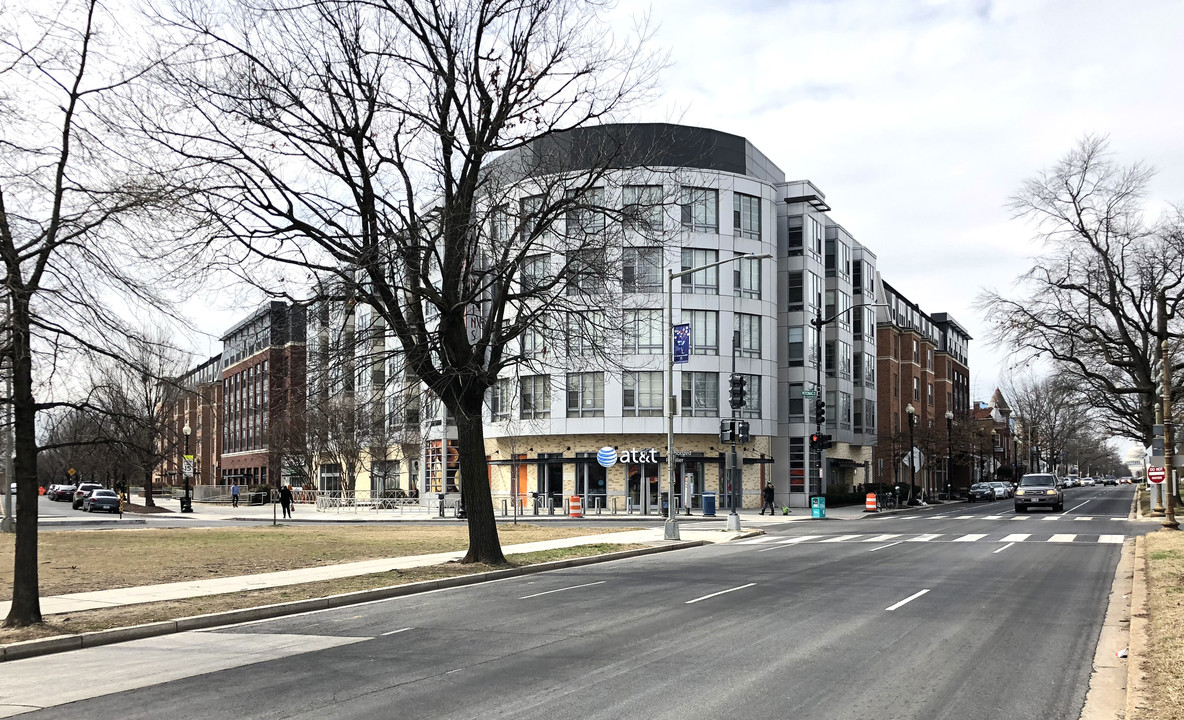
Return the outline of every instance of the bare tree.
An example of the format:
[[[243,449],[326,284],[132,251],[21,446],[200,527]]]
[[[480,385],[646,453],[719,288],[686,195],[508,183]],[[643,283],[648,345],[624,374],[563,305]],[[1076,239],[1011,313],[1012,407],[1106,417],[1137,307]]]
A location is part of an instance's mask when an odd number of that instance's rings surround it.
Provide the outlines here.
[[[1143,197],[1153,172],[1140,163],[1122,168],[1111,159],[1105,138],[1087,137],[1055,166],[1028,180],[1010,202],[1016,216],[1034,221],[1046,254],[1036,258],[1031,269],[1017,280],[1016,293],[984,292],[978,302],[992,325],[989,340],[1019,350],[1018,366],[1037,356],[1052,360],[1058,372],[1070,377],[1111,434],[1137,438],[1149,444],[1155,422],[1155,379],[1150,371],[1162,339],[1157,328],[1156,294],[1166,291],[1168,336],[1176,350],[1175,387],[1183,384],[1184,357],[1178,352],[1182,330],[1181,305],[1184,300],[1184,212],[1175,207],[1151,224],[1144,219]]]
[[[399,343],[411,372],[441,399],[457,429],[460,471],[469,516],[469,562],[503,562],[488,482],[481,411],[488,391],[505,369],[532,362],[522,338],[563,320],[569,312],[595,319],[594,310],[617,307],[604,294],[618,275],[621,243],[605,240],[625,219],[606,199],[630,138],[581,134],[580,127],[612,118],[648,92],[659,63],[637,43],[615,43],[599,4],[569,0],[531,0],[510,4],[481,0],[313,0],[299,5],[253,1],[218,14],[194,1],[168,19],[194,48],[166,79],[173,93],[154,102],[157,139],[204,168],[209,209],[236,250],[280,268],[276,281],[345,286],[353,299],[372,308]]]
[[[177,184],[165,181],[168,167],[149,148],[118,126],[117,91],[142,70],[118,65],[107,49],[132,45],[102,32],[116,33],[121,24],[106,19],[97,0],[74,0],[41,12],[34,8],[6,13],[0,20],[0,198],[0,269],[8,312],[3,350],[11,370],[15,443],[14,467],[18,499],[12,604],[4,626],[23,626],[40,622],[37,561],[37,420],[39,413],[65,407],[90,408],[67,397],[80,394],[77,369],[87,367],[86,357],[119,355],[112,340],[135,335],[125,318],[166,306],[163,296],[184,297],[167,279],[183,277],[171,262],[172,234],[181,217],[176,201]]]
[[[1086,396],[1080,393],[1073,377],[1063,374],[1039,378],[1027,372],[1003,378],[1001,384],[1012,408],[1015,419],[1024,429],[1023,442],[1036,449],[1036,455],[1054,467],[1061,463],[1063,454],[1068,452],[1070,444],[1084,436],[1091,427],[1097,426],[1098,421],[1091,418]]]

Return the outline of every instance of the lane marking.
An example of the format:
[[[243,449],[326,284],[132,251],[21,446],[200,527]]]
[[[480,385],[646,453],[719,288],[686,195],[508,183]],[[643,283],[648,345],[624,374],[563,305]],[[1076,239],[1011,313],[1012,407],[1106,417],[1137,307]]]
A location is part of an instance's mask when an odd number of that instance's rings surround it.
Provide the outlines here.
[[[594,582],[547,591],[542,592],[529,595],[518,598],[519,600],[528,599],[554,593],[562,592],[568,590],[582,588],[602,584],[607,581],[597,581]]]
[[[824,535],[805,535],[788,539],[774,546],[759,550],[756,552],[766,552],[780,549],[791,546],[795,544],[818,538],[825,537]]]
[[[968,534],[957,538],[952,542],[975,542],[981,539],[987,535],[985,534]]]
[[[994,555],[1001,552],[1014,545],[1014,542],[1009,542],[993,552]]]
[[[866,539],[860,542],[883,542],[900,536],[900,534],[882,534]]]
[[[929,589],[924,589],[907,598],[906,598],[887,608],[886,611],[893,611],[906,604],[920,597],[929,592]]]
[[[1075,521],[1091,521],[1095,519],[1093,516],[1079,516],[1072,519]]]
[[[1080,504],[1061,513],[1063,515],[1067,514],[1081,507],[1090,502],[1090,498]]]
[[[710,594],[686,602],[683,604],[691,604],[721,595],[754,586],[757,583],[749,583],[744,585]]]
[[[1122,535],[1100,535],[1098,539],[1098,543],[1105,543],[1122,544],[1126,538]]]
[[[401,629],[385,632],[380,634],[380,636],[388,636],[404,632],[413,629],[410,627],[401,628]]]
[[[820,541],[820,543],[830,543],[845,542],[852,539],[857,538],[862,536],[855,533],[855,535],[840,535],[835,537]]]
[[[1073,542],[1077,535],[1075,534],[1055,534],[1046,542]]]
[[[1023,542],[1028,539],[1032,535],[1028,534],[1009,534],[1000,541],[1010,543]]]
[[[884,545],[874,548],[870,549],[869,552],[874,552],[878,550],[890,547],[901,544],[904,541],[898,541]]]
[[[742,544],[746,545],[751,544],[761,544],[774,541],[775,540],[781,540],[780,536],[766,535],[755,538],[741,541],[736,544]]]
[[[1009,519],[1011,520],[1009,521],[1025,521],[1030,519],[1029,517],[1021,516],[1017,516]]]
[[[942,537],[942,534],[923,534],[913,538],[906,541],[909,542],[928,542],[940,537]]]

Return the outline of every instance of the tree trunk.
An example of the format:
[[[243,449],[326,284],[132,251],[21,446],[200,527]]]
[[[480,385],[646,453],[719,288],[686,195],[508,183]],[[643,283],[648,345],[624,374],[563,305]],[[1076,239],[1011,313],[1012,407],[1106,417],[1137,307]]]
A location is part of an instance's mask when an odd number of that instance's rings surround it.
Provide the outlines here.
[[[466,509],[470,547],[461,563],[505,564],[505,560],[498,535],[488,475],[488,466],[485,453],[481,404],[475,410],[463,409],[452,413],[458,429],[458,452],[464,505]]]
[[[37,544],[38,516],[36,421],[36,406],[32,391],[32,371],[30,317],[27,296],[19,292],[12,292],[12,314],[11,323],[14,429],[14,478],[18,487],[17,496],[13,591],[10,612],[2,625],[6,627],[22,627],[42,622],[39,600],[38,550]]]
[[[144,485],[145,507],[151,507],[155,506],[153,495],[152,468],[144,468]]]

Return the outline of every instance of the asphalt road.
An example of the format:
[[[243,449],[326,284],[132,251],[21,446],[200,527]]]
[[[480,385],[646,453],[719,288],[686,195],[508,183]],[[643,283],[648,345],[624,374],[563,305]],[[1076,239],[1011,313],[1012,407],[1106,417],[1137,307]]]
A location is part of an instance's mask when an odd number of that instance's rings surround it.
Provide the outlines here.
[[[1066,493],[1065,513],[1015,514],[1009,501],[978,505],[953,504],[906,514],[841,522],[787,524],[762,538],[572,569],[268,621],[5,663],[2,702],[34,709],[29,718],[442,718],[730,718],[905,719],[1078,718],[1122,541],[1159,525],[1126,521],[1133,488],[1073,488]]]

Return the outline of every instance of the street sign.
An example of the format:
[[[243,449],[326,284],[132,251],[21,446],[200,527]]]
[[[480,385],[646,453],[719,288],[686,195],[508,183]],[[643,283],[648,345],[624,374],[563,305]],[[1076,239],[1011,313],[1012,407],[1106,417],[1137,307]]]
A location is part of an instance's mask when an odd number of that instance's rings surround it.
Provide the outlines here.
[[[689,362],[690,348],[690,324],[680,324],[673,327],[673,363],[678,364],[684,364]]]
[[[801,390],[801,397],[806,398],[813,398],[817,397],[817,390]]]
[[[1150,466],[1147,470],[1147,476],[1149,481],[1156,484],[1163,483],[1166,478],[1166,470],[1164,467],[1154,466]]]

